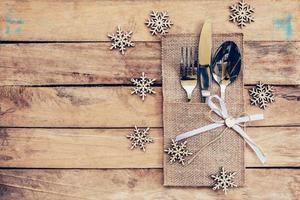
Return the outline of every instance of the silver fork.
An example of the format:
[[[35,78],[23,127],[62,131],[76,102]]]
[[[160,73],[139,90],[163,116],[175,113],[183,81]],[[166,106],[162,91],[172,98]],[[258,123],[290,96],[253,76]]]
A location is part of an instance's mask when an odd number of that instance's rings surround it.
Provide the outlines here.
[[[195,66],[195,52],[193,47],[181,47],[181,51],[180,70],[180,79],[181,85],[184,89],[186,91],[188,100],[189,102],[192,98],[192,95],[193,91],[196,87],[197,83],[197,66]]]

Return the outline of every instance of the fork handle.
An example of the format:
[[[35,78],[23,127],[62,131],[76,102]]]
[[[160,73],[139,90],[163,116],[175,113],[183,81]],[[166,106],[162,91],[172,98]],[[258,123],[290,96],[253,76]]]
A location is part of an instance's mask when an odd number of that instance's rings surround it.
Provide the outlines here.
[[[194,88],[196,87],[193,86],[185,86],[184,88],[186,92],[188,100],[189,101],[191,101]]]
[[[192,92],[187,92],[188,103],[189,102],[190,102],[192,98]]]

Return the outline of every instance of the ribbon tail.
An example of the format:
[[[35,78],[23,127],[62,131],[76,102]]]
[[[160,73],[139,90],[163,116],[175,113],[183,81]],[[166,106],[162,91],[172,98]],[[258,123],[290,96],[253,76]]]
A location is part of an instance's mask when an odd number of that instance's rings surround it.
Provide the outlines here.
[[[214,124],[210,124],[206,126],[196,129],[192,130],[193,131],[186,132],[176,136],[175,141],[179,141],[193,136],[197,135],[210,130],[220,127],[224,125],[223,123],[212,123]]]
[[[263,165],[266,162],[267,158],[260,148],[256,145],[246,133],[240,126],[236,125],[235,124],[232,128],[242,136],[247,143],[252,149],[255,153]]]
[[[252,115],[251,115],[240,117],[237,119],[236,118],[236,123],[243,123],[251,121],[263,120],[264,118],[263,114],[254,114]]]

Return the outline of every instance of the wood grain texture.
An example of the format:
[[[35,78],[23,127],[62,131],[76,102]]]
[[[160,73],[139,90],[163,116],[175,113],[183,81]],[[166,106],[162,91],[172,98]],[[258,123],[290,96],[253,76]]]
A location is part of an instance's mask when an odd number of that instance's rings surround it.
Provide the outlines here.
[[[28,43],[22,44],[4,44],[0,45],[0,69],[2,73],[0,75],[0,85],[19,85],[74,84],[130,84],[131,77],[139,77],[143,71],[149,77],[158,79],[158,83],[161,83],[161,63],[160,46],[159,42],[153,43],[138,42],[135,48],[128,50],[125,56],[121,56],[119,52],[109,51],[110,43],[62,43],[32,44]]]
[[[153,137],[155,142],[147,145],[146,153],[138,149],[130,150],[130,141],[124,137],[133,131],[130,129],[22,129],[16,129],[6,129],[0,135],[0,144],[6,141],[2,147],[0,153],[0,167],[7,167],[30,168],[162,168],[163,156],[163,134],[162,129],[150,129],[150,136]],[[300,159],[296,152],[300,152],[299,135],[300,128],[287,127],[273,128],[269,127],[263,128],[247,128],[248,134],[262,149],[269,159],[263,166],[259,161],[252,150],[247,146],[245,154],[245,167],[291,167],[300,166]]]
[[[158,88],[156,96],[147,96],[146,103],[143,103],[139,97],[131,95],[130,88],[126,87],[58,87],[52,88],[44,87],[40,88],[12,87],[4,87],[0,89],[1,103],[3,110],[11,108],[15,109],[15,112],[4,115],[1,119],[1,126],[24,127],[134,127],[134,125],[143,126],[161,126],[161,112],[162,110],[161,93]]]
[[[118,52],[113,51],[109,51],[109,43],[42,43],[34,44],[30,43],[20,44],[1,44],[0,47],[0,85],[44,85],[67,84],[130,84],[131,77],[139,77],[143,71],[148,77],[155,78],[158,84],[161,84],[161,47],[159,42],[137,42],[135,48],[129,49],[125,56],[121,56]],[[255,84],[261,80],[266,83],[279,85],[280,84],[287,85],[300,84],[300,42],[256,41],[249,41],[244,43],[244,80],[246,84]]]
[[[289,0],[288,2],[284,0],[276,1],[270,0],[249,2],[255,9],[255,22],[242,29],[236,25],[228,21],[229,17],[229,6],[236,3],[230,0],[222,1],[214,0],[190,1],[186,2],[177,0],[163,1],[145,1],[141,3],[138,1],[98,1],[94,0],[86,1],[71,0],[65,1],[43,1],[45,0],[31,1],[2,0],[0,6],[0,17],[1,21],[0,26],[0,39],[5,40],[48,41],[108,41],[107,33],[115,31],[117,24],[134,31],[133,40],[138,41],[155,41],[159,39],[151,35],[145,23],[151,10],[168,11],[174,24],[169,33],[200,33],[201,28],[204,21],[209,16],[213,21],[213,32],[243,32],[247,40],[272,40],[299,39],[299,33],[300,25],[299,0]],[[288,26],[291,26],[292,31],[287,31],[285,25],[281,27],[276,20],[287,20],[291,15],[291,20]],[[20,20],[21,24],[15,24],[11,22],[13,20]],[[9,25],[9,29],[5,28]]]
[[[300,195],[300,169],[246,169],[245,186],[242,188],[236,188],[229,191],[226,197],[222,191],[216,192],[209,188],[177,187],[163,187],[163,175],[162,170],[156,169],[148,170],[0,170],[0,176],[1,200],[10,200],[14,199],[31,200],[76,200],[80,199],[85,200],[95,200],[102,199],[107,200],[126,199],[162,199],[167,200],[192,199],[201,200],[222,199],[226,200],[255,199],[262,200],[269,199],[292,200],[297,200]]]
[[[244,65],[245,69],[244,74],[244,78],[245,84],[255,84],[259,81],[270,84],[281,84],[285,85],[300,84],[300,42],[269,42],[249,41],[245,41],[244,44]]]
[[[259,107],[250,105],[248,90],[254,86],[247,86],[244,91],[245,101],[246,113],[251,114],[260,113],[264,113],[264,120],[260,121],[257,121],[249,123],[249,126],[267,126],[265,125],[272,126],[274,125],[279,126],[299,126],[300,124],[300,85],[294,85],[296,86],[284,87],[274,87],[275,102],[271,104],[264,110],[260,109]]]
[[[300,104],[300,58],[300,0],[280,0],[246,1],[255,8],[255,22],[242,29],[228,22],[229,6],[236,2],[229,0],[221,1],[217,0],[181,1],[177,0],[159,1],[145,1],[125,0],[103,1],[93,0],[85,1],[73,0],[37,1],[1,0],[0,5],[0,41],[9,41],[0,44],[0,87],[0,103],[1,110],[12,108],[16,111],[0,117],[0,200],[70,200],[84,199],[88,200],[109,199],[228,199],[232,200],[249,199],[266,199],[297,200],[300,195],[300,163],[299,156]],[[244,93],[247,103],[249,99],[247,92],[250,86],[260,81],[276,85],[276,102],[263,111],[246,103],[246,113],[264,113],[265,120],[249,124],[247,132],[269,157],[264,169],[251,150],[247,147],[245,152],[246,166],[246,186],[233,190],[225,197],[222,192],[215,192],[208,188],[197,188],[163,187],[163,174],[161,169],[105,169],[109,168],[162,168],[162,95],[160,87],[156,87],[157,95],[147,97],[143,104],[138,97],[130,95],[130,78],[139,76],[143,72],[161,84],[161,54],[159,38],[151,36],[144,23],[152,9],[160,11],[167,10],[174,24],[169,33],[194,33],[199,34],[204,20],[208,17],[213,18],[213,33],[243,32],[245,41],[244,46],[245,81],[246,87]],[[129,142],[125,137],[134,125],[156,127],[151,129],[151,135],[156,143],[148,145],[147,153],[129,150]],[[137,47],[128,50],[125,56],[121,56],[118,51],[109,51],[110,43],[107,34],[115,31],[118,24],[125,29],[134,31],[133,38]],[[17,168],[84,168],[75,170],[71,169],[14,169]],[[68,41],[71,43],[46,43],[56,41]],[[14,87],[14,85],[23,85],[31,87]],[[29,43],[32,41],[42,41],[42,43]],[[23,42],[10,44],[11,41]]]
[[[157,94],[153,95],[147,96],[144,103],[138,96],[130,94],[130,87],[0,87],[1,108],[4,110],[11,108],[16,111],[2,116],[0,124],[6,127],[134,127],[134,125],[152,127],[162,127],[162,96],[160,87],[156,87]],[[263,110],[246,103],[246,111],[248,114],[261,113],[265,114],[265,120],[250,123],[249,126],[292,126],[299,125],[300,113],[299,99],[300,91],[298,86],[291,86],[289,87],[275,87],[276,93],[276,103],[271,104],[267,109]],[[246,102],[249,102],[248,87],[244,92],[246,98]]]

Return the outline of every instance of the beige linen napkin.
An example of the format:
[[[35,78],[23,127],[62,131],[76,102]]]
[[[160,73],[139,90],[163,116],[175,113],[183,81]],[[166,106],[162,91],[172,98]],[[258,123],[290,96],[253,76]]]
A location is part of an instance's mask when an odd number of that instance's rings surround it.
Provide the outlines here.
[[[200,102],[198,85],[194,92],[192,102],[186,102],[186,95],[180,84],[179,71],[179,66],[181,54],[181,47],[197,47],[199,42],[199,36],[193,35],[181,34],[179,35],[169,35],[162,39],[162,65],[163,87],[163,113],[164,135],[164,150],[170,146],[171,140],[180,134],[212,123],[208,116],[210,110],[206,104]],[[222,138],[204,149],[200,154],[191,164],[183,166],[178,163],[170,164],[168,155],[164,152],[164,186],[210,186],[214,183],[210,176],[219,172],[221,166],[230,172],[237,172],[235,182],[238,186],[242,186],[244,182],[244,140],[233,130],[227,129]],[[243,86],[243,66],[237,80],[226,89],[226,102],[229,114],[234,117],[240,116],[244,111]],[[225,127],[222,127],[187,139],[188,144],[188,149],[193,152],[197,152],[204,145],[215,138]],[[235,33],[237,34],[213,34],[213,52],[225,41],[234,41],[239,48],[243,57],[243,34]],[[218,85],[213,80],[212,87],[212,94],[220,95],[220,90]],[[187,160],[192,157],[190,155]]]

